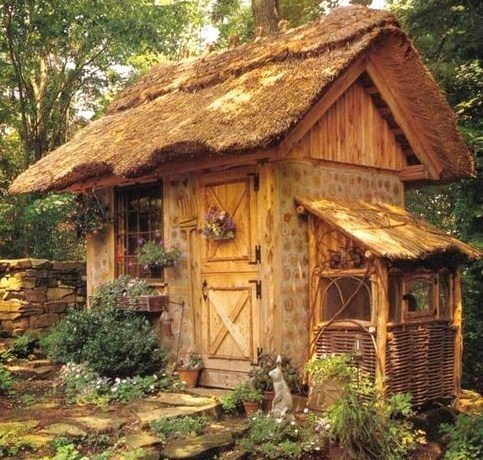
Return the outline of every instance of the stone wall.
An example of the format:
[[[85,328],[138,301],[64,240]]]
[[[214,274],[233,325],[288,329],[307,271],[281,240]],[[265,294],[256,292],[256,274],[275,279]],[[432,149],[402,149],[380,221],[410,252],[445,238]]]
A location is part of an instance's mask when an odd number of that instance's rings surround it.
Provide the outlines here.
[[[17,260],[0,260],[0,335],[6,336],[19,334],[24,332],[35,333],[43,330],[58,322],[69,307],[83,307],[86,302],[86,272],[85,263],[75,262],[53,262],[43,259],[19,259]]]

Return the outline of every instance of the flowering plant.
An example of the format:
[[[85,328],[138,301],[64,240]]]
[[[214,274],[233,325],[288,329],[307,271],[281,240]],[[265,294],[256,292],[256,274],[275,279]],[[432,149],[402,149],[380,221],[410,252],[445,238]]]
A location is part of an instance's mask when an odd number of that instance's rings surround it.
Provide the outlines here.
[[[178,364],[179,369],[180,368],[187,369],[199,369],[203,368],[204,365],[203,360],[200,354],[196,352],[192,351],[188,351],[185,357],[180,360]]]
[[[70,219],[73,224],[77,237],[84,237],[89,233],[98,233],[104,231],[107,225],[111,223],[110,211],[109,206],[104,204],[101,197],[93,192],[88,194],[80,194],[75,197],[75,208],[70,214]]]
[[[164,245],[162,241],[158,240],[153,240],[145,241],[141,238],[139,241],[139,247],[137,252],[138,262],[146,268],[155,267],[163,268],[176,266],[181,256],[181,250],[174,246],[168,249]]]
[[[236,225],[228,212],[219,209],[215,206],[210,206],[205,216],[205,225],[201,232],[206,238],[213,239],[230,239],[235,237]]]

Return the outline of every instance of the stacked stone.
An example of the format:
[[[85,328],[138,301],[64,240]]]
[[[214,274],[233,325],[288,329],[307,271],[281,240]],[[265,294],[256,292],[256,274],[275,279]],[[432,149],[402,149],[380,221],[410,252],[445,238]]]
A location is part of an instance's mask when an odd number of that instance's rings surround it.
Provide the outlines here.
[[[86,270],[85,263],[77,262],[53,262],[43,259],[18,259],[16,260],[0,260],[0,336],[7,336],[17,335],[26,332],[34,334],[52,326],[62,318],[68,308],[76,307],[80,308],[86,305]]]

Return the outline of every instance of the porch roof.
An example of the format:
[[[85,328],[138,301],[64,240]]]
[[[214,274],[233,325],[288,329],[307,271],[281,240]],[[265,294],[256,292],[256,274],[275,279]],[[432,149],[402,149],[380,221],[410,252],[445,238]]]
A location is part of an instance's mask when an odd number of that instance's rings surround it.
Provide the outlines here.
[[[75,135],[73,139],[46,156],[19,176],[10,187],[12,193],[41,192],[67,189],[85,182],[109,178],[112,183],[156,173],[166,164],[209,157],[218,159],[276,147],[289,136],[314,106],[356,61],[368,58],[378,50],[385,50],[384,67],[390,77],[390,87],[398,102],[418,129],[418,135],[425,139],[440,167],[440,180],[448,181],[473,175],[473,163],[467,147],[458,132],[452,111],[431,75],[393,15],[385,11],[355,6],[337,9],[317,22],[231,49],[216,51],[198,58],[191,58],[156,66],[132,86],[121,93],[110,106],[106,116],[91,123]]]
[[[468,259],[477,259],[481,257],[481,252],[451,236],[444,233],[400,207],[386,203],[347,202],[324,198],[316,199],[297,197],[295,201],[307,211],[332,225],[350,237],[358,241],[378,256],[396,260],[409,260],[422,259],[429,256],[449,254],[459,254]]]

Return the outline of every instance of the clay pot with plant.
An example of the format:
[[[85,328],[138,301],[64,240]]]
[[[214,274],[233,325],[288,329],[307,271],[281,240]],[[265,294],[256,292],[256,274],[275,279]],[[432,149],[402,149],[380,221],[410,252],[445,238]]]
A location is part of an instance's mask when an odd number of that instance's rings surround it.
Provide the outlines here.
[[[260,405],[263,399],[263,393],[252,385],[251,382],[245,382],[240,384],[239,384],[226,396],[222,400],[222,406],[225,411],[230,412],[235,412],[241,406],[244,410],[246,415],[248,416],[256,412],[260,409]]]
[[[163,244],[163,241],[157,239],[146,241],[140,239],[137,253],[138,263],[150,272],[151,277],[156,278],[162,278],[164,269],[176,266],[181,258],[181,250],[175,246],[168,248]]]
[[[198,383],[200,375],[204,367],[203,359],[199,353],[193,351],[189,351],[181,360],[179,360],[177,365],[176,370],[182,383],[188,388],[195,388]]]

